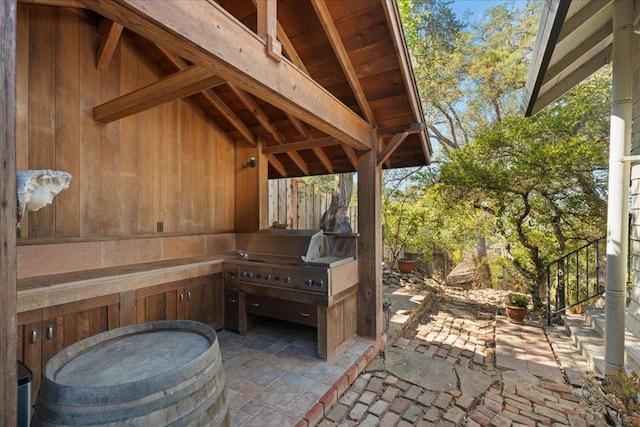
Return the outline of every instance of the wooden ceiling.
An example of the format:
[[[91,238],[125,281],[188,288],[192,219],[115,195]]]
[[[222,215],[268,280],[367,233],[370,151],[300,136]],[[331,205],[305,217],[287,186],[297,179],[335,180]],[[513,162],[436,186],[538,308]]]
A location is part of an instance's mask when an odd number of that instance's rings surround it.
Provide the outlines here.
[[[105,70],[122,34],[132,38],[144,53],[166,74],[166,78],[94,108],[95,120],[111,122],[172,100],[191,96],[234,140],[245,140],[255,145],[260,144],[269,161],[269,177],[273,178],[348,172],[355,171],[359,154],[369,148],[371,130],[376,129],[379,142],[378,162],[385,168],[428,165],[431,149],[423,122],[423,115],[404,43],[396,5],[393,0],[277,0],[277,28],[268,29],[268,21],[262,21],[259,29],[257,7],[264,8],[260,17],[274,12],[276,2],[260,0],[189,0],[166,2],[150,2],[160,11],[147,11],[144,0],[19,0],[23,2],[68,7],[94,21],[102,38],[96,57],[96,67]],[[272,57],[273,67],[265,67],[266,78],[260,77],[261,69],[250,69],[263,63],[250,60],[256,34],[267,34],[266,53]],[[254,81],[261,79],[268,82],[261,86]],[[265,58],[264,47],[260,59]]]

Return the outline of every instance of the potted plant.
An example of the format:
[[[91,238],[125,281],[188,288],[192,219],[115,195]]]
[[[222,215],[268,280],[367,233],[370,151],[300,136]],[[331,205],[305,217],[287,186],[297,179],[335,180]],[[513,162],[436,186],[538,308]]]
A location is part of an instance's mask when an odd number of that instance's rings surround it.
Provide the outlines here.
[[[415,260],[406,258],[398,258],[397,261],[398,270],[402,273],[405,274],[411,273],[413,271],[415,264]]]
[[[521,323],[524,319],[527,312],[527,308],[529,303],[529,297],[525,295],[513,293],[507,297],[506,305],[506,309],[507,315],[512,322]]]

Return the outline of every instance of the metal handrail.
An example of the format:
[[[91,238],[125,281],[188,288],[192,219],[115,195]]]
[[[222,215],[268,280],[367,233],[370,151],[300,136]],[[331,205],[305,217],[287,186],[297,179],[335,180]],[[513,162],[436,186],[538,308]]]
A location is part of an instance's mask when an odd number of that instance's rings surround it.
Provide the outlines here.
[[[580,247],[562,256],[546,265],[546,304],[547,322],[549,326],[553,317],[567,310],[601,296],[604,292],[603,278],[606,268],[606,251],[601,250],[601,246],[606,246],[606,235]],[[551,297],[555,290],[555,311],[551,310]],[[555,286],[551,283],[555,272]]]

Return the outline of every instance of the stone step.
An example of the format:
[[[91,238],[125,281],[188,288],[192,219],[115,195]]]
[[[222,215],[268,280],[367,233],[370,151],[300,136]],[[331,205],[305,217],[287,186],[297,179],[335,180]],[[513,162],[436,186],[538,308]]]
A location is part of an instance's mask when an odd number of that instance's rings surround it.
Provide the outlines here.
[[[626,328],[625,330],[625,367],[637,373],[640,373],[640,339]],[[605,316],[604,309],[593,307],[585,307],[585,324],[590,326],[602,337],[604,337],[605,323]],[[603,344],[603,352],[604,350],[604,342]]]
[[[603,337],[605,328],[604,309],[600,309],[595,307],[585,307],[585,313],[582,315],[567,315],[563,316],[566,333],[569,334],[570,340],[576,348],[586,360],[588,364],[588,371],[599,374],[604,374],[604,341]],[[634,371],[640,373],[640,341],[637,337],[627,330],[625,333],[625,369]]]
[[[571,343],[575,346],[578,351],[587,362],[587,369],[585,373],[590,374],[596,373],[601,375],[604,371],[604,341],[599,333],[595,331],[592,327],[585,323],[583,315],[565,315],[563,318],[565,330],[569,337]]]

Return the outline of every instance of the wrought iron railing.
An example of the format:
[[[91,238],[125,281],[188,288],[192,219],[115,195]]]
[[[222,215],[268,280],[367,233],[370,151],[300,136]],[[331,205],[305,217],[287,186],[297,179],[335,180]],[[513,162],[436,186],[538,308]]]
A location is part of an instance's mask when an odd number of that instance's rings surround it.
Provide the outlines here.
[[[602,237],[583,246],[547,264],[546,304],[547,322],[550,325],[553,318],[568,310],[584,304],[603,294],[605,290],[606,258],[606,237]],[[556,300],[552,306],[552,299]]]

